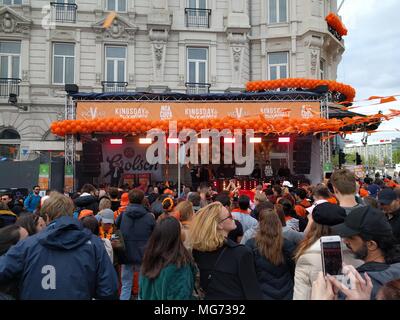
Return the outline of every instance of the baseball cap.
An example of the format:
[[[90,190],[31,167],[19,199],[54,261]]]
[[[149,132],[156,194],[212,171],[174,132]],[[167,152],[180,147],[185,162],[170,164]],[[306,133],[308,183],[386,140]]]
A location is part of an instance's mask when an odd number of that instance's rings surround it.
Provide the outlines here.
[[[286,187],[293,188],[293,185],[288,181],[284,181],[282,184],[283,187]]]
[[[387,205],[391,204],[393,201],[397,199],[397,196],[395,192],[390,188],[386,188],[379,192],[378,197],[378,201],[380,204]]]
[[[80,220],[88,216],[93,216],[94,214],[92,210],[86,209],[84,209],[80,211],[78,218],[78,220]]]
[[[110,209],[107,208],[100,211],[99,214],[101,217],[101,222],[104,223],[108,223],[113,224],[114,222],[114,212]]]
[[[333,227],[334,234],[338,234],[342,237],[351,237],[356,235],[360,235],[365,239],[372,239],[376,236],[383,236],[392,234],[392,228],[384,214],[379,210],[376,209],[369,206],[365,206],[354,209],[350,212],[343,223]]]
[[[324,202],[319,204],[313,209],[312,214],[313,221],[322,225],[330,226],[334,226],[340,224],[344,222],[346,217],[346,210],[341,207],[335,204],[334,204],[328,202]]]
[[[120,204],[122,206],[127,206],[129,203],[129,194],[127,193],[123,193],[121,197]]]

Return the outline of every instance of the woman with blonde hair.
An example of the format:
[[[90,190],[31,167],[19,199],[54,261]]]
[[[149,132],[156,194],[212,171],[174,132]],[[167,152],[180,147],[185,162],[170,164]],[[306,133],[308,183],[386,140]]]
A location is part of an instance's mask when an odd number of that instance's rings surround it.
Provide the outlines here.
[[[192,223],[190,233],[190,240],[193,250],[193,256],[200,271],[200,285],[205,294],[205,299],[253,300],[262,298],[255,271],[253,255],[250,249],[243,245],[238,244],[227,238],[229,232],[235,229],[236,225],[230,212],[219,202],[214,202],[199,210]]]
[[[292,259],[295,248],[295,243],[283,238],[282,224],[279,217],[274,209],[263,209],[259,215],[259,226],[255,237],[247,241],[246,244],[253,252],[255,257],[255,265],[258,281],[262,291],[264,300],[292,300],[293,295],[294,275],[294,262]]]
[[[182,236],[184,243],[185,248],[190,249],[189,232],[192,221],[194,214],[193,206],[191,202],[186,200],[187,201],[182,201],[174,208],[174,212],[172,214],[174,217],[178,219],[181,223]]]

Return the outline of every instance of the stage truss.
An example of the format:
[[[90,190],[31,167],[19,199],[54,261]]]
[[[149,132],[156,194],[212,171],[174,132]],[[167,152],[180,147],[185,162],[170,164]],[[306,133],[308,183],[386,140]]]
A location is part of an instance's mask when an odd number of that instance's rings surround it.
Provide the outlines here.
[[[329,110],[328,103],[335,98],[329,94],[323,95],[310,92],[284,91],[280,92],[243,93],[233,94],[219,94],[199,95],[173,94],[126,93],[120,94],[110,94],[82,93],[67,95],[65,101],[65,120],[74,120],[76,117],[76,103],[79,101],[178,101],[198,102],[251,101],[276,101],[301,102],[319,101],[321,104],[321,116],[325,118],[329,118]],[[76,170],[75,166],[76,160],[76,135],[70,134],[65,137],[65,166],[72,166],[73,178],[73,191],[76,191]],[[331,161],[330,139],[320,139],[321,174],[323,165]],[[329,133],[323,133],[322,137],[329,135]]]

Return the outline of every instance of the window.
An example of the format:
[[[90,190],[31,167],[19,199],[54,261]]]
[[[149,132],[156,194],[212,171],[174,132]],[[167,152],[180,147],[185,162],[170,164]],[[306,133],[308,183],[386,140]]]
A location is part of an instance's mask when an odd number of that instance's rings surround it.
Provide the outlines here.
[[[66,43],[54,43],[53,52],[53,84],[70,84],[74,83],[74,75],[75,55],[74,53],[75,49],[75,45]]]
[[[320,79],[323,80],[325,79],[325,63],[324,59],[321,59],[320,62]]]
[[[56,0],[55,2],[51,2],[52,9],[53,13],[53,17],[55,21],[59,22],[74,23],[76,22],[77,6],[75,3],[75,0]]]
[[[0,78],[20,78],[20,60],[21,42],[0,42]]]
[[[207,8],[207,0],[187,0],[187,6],[189,6],[185,9],[186,17],[186,23],[187,27],[203,27],[210,28],[210,20],[211,10]]]
[[[22,4],[22,0],[0,0],[0,4],[5,5],[20,5]]]
[[[269,22],[270,24],[275,23],[283,23],[287,22],[287,15],[288,17],[287,8],[287,0],[269,0]]]
[[[107,10],[110,11],[125,12],[127,11],[126,4],[126,0],[107,0]]]
[[[126,78],[125,73],[126,75],[126,47],[106,46],[105,50],[106,52],[106,63],[105,67],[106,81],[113,82],[125,82]]]
[[[197,9],[207,9],[207,1],[205,0],[188,0],[188,8]]]
[[[187,78],[189,83],[207,83],[208,79],[208,48],[188,48],[187,54],[188,54],[187,74]]]
[[[6,159],[13,160],[18,159],[19,154],[20,142],[20,136],[17,131],[16,131],[12,129],[0,129],[0,160],[8,160]]]
[[[282,78],[288,78],[288,52],[277,52],[273,53],[269,53],[268,56],[268,64],[269,76],[269,80],[281,79]]]

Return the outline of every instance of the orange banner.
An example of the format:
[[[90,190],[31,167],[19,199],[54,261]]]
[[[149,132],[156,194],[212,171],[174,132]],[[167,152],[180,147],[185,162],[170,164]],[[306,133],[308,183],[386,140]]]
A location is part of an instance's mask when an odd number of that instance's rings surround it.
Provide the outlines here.
[[[114,102],[84,101],[82,102],[77,102],[77,114],[76,119],[81,120],[88,120],[102,118],[118,117],[128,119],[169,120],[194,119],[215,119],[230,116],[238,119],[253,116],[264,115],[266,119],[276,119],[288,117],[304,119],[320,117],[320,106],[319,102],[286,102],[282,101],[276,102],[273,101],[269,102],[210,102],[170,102],[166,101],[162,102]]]

